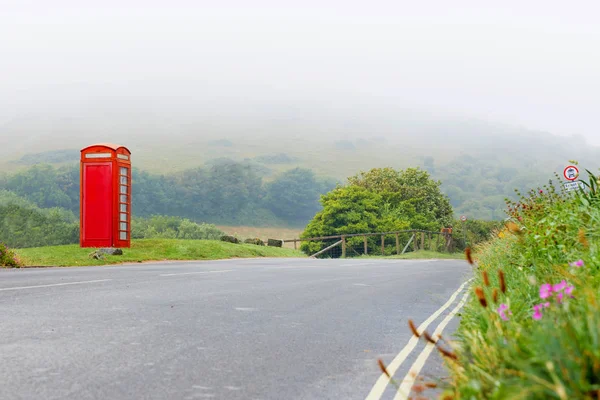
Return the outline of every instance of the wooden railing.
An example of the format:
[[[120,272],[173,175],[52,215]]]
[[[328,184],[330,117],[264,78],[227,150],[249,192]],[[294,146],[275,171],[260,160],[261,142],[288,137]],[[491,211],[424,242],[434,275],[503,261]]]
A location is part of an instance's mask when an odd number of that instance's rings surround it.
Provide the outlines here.
[[[398,255],[406,253],[412,243],[415,251],[419,249],[426,250],[426,236],[427,236],[430,250],[432,247],[432,237],[436,235],[436,249],[440,249],[440,243],[443,239],[443,248],[447,251],[451,251],[453,245],[452,238],[452,234],[445,230],[441,232],[428,231],[424,230],[403,230],[399,231],[370,233],[363,233],[340,235],[335,235],[318,237],[289,239],[280,241],[283,243],[294,243],[294,249],[298,249],[298,243],[316,241],[326,241],[337,240],[336,242],[314,254],[310,257],[316,257],[338,246],[341,246],[341,257],[345,258],[347,254],[347,238],[364,237],[364,255],[368,255],[368,245],[367,238],[381,236],[381,253],[385,256],[385,237],[395,235],[395,250]],[[400,234],[413,234],[401,251]]]

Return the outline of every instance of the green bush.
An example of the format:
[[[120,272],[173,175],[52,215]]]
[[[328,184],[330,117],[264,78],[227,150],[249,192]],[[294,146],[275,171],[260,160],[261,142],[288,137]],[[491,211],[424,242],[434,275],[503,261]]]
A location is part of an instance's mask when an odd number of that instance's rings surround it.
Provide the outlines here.
[[[79,239],[79,224],[71,211],[58,208],[42,209],[12,193],[0,190],[0,238],[9,246],[15,248],[34,247],[77,243]]]
[[[236,238],[236,237],[228,235],[224,235],[219,239],[222,241],[236,244],[240,243],[239,239]]]
[[[149,239],[153,238],[174,239],[216,240],[225,234],[214,225],[203,223],[199,224],[183,218],[167,216],[154,216],[150,218],[134,218],[132,221],[132,239]]]
[[[475,294],[464,310],[458,333],[457,361],[448,360],[452,378],[451,387],[446,394],[458,399],[596,399],[600,396],[600,203],[596,177],[590,174],[588,187],[584,191],[567,193],[550,184],[531,191],[517,202],[508,202],[510,220],[494,240],[476,248],[476,263]]]
[[[243,243],[256,245],[260,246],[264,246],[266,244],[261,239],[257,238],[249,238],[243,241],[245,242]]]
[[[0,242],[0,266],[4,267],[17,268],[21,267],[22,263],[15,253],[11,250],[4,244]]]
[[[432,180],[427,172],[414,167],[404,170],[395,170],[391,168],[374,168],[367,172],[362,172],[355,176],[348,178],[347,186],[339,186],[321,197],[322,210],[310,221],[301,237],[305,238],[365,233],[390,232],[412,229],[437,231],[451,223],[453,211],[448,199],[440,190],[440,182]],[[308,254],[313,254],[336,241],[315,241],[302,243],[301,250]],[[376,239],[372,238],[368,241],[375,243]]]

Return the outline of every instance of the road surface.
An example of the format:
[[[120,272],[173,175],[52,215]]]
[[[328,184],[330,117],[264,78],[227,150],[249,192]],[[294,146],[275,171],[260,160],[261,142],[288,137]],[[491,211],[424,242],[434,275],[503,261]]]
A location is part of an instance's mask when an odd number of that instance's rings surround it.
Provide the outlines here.
[[[316,399],[382,399],[404,398],[382,379],[377,364],[378,357],[390,365],[401,382],[426,345],[419,341],[409,354],[411,334],[406,326],[409,318],[420,324],[429,319],[431,333],[446,318],[446,335],[458,322],[447,317],[456,308],[469,286],[463,285],[473,273],[466,262],[433,260],[375,260],[249,259],[205,262],[178,262],[102,267],[0,270],[0,398],[5,399]],[[421,373],[435,375],[443,374],[439,355],[434,350]]]

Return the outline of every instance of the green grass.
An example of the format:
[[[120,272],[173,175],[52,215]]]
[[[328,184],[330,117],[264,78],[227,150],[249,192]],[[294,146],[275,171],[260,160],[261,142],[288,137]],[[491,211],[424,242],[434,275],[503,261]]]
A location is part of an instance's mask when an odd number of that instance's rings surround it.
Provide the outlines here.
[[[361,256],[357,258],[374,258],[397,259],[464,259],[464,255],[461,253],[445,253],[433,251],[426,250],[422,251],[411,252],[400,255],[385,256],[377,255],[373,255]]]
[[[116,264],[120,263],[173,260],[211,260],[235,258],[272,257],[305,257],[301,252],[290,249],[242,244],[233,244],[219,241],[203,240],[155,239],[146,239],[142,240],[133,240],[131,249],[123,249],[123,256],[106,256],[106,260],[95,260],[88,257],[94,249],[88,248],[81,248],[77,245],[52,246],[35,248],[15,249],[16,253],[26,266],[75,266]]]
[[[452,378],[445,395],[455,399],[599,399],[600,394],[600,193],[595,186],[587,195],[557,193],[548,185],[521,198],[519,206],[512,205],[512,220],[496,239],[477,248],[475,254],[475,266],[476,272],[470,299],[463,311],[455,348],[458,358],[447,362]],[[560,285],[552,287],[550,297],[546,297],[543,285],[557,285],[563,281],[573,289],[572,298]],[[502,303],[511,312],[500,315],[499,308]],[[584,266],[570,265],[581,259]],[[505,281],[504,290],[500,277],[502,273]],[[540,315],[533,307],[541,308]]]

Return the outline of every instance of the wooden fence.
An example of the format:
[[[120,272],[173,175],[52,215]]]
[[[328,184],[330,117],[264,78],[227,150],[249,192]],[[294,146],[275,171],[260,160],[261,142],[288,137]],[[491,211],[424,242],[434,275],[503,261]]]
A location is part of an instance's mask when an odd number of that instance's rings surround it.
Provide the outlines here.
[[[364,248],[361,255],[369,255],[368,237],[381,237],[381,254],[386,255],[386,238],[390,236],[395,236],[395,253],[399,255],[406,253],[412,243],[413,251],[426,250],[427,246],[431,251],[435,243],[435,250],[453,251],[453,245],[452,234],[446,231],[438,232],[419,230],[404,230],[402,231],[352,234],[317,237],[309,238],[301,238],[282,240],[282,243],[294,243],[294,249],[298,249],[298,244],[304,242],[321,242],[325,241],[330,242],[336,239],[336,241],[311,256],[312,257],[317,257],[341,245],[341,257],[346,258],[348,251],[347,243],[349,238],[363,237]],[[406,244],[402,247],[400,236],[406,236],[407,233],[410,237]]]

